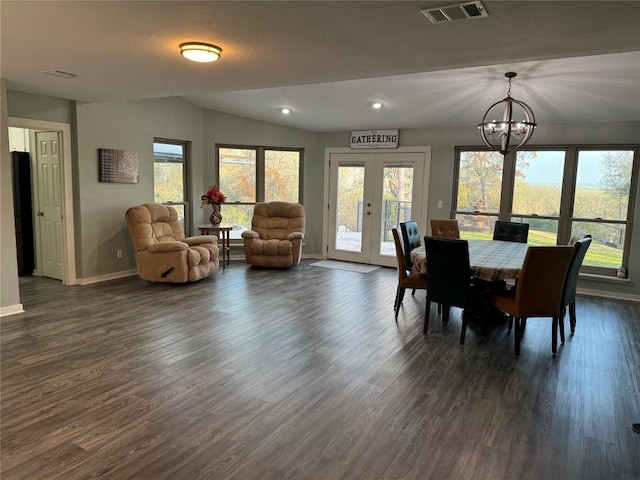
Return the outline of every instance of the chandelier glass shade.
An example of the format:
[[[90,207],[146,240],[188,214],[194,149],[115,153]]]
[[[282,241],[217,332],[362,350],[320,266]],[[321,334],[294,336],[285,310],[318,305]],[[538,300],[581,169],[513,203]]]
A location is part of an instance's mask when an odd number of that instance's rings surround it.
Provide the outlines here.
[[[483,141],[490,149],[499,151],[504,155],[520,148],[526,144],[533,134],[536,125],[534,113],[527,104],[511,97],[511,79],[518,75],[514,72],[509,72],[504,75],[509,79],[509,86],[507,97],[491,105],[478,126]]]

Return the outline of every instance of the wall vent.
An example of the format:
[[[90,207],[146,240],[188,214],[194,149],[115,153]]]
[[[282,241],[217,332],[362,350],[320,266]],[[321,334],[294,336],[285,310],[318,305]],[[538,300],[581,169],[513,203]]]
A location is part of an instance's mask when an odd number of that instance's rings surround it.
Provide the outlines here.
[[[74,78],[80,76],[77,74],[72,72],[54,69],[55,70],[50,70],[39,72],[46,74],[59,77],[68,78]]]
[[[487,17],[488,15],[486,10],[480,1],[474,1],[461,4],[450,5],[437,8],[423,9],[420,11],[434,24],[438,24],[456,20],[463,20]]]

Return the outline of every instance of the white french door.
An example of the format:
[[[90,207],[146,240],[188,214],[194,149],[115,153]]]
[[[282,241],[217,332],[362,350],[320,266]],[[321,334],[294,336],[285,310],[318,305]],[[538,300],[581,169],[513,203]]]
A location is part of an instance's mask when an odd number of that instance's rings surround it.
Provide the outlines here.
[[[391,230],[401,222],[421,218],[424,204],[427,157],[428,151],[412,152],[348,152],[328,152],[329,169],[327,257],[331,259],[378,265],[396,266],[395,251]]]

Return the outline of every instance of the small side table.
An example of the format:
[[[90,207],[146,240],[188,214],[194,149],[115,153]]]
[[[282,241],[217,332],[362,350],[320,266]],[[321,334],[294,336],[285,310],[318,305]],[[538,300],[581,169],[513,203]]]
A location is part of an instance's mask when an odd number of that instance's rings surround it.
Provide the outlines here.
[[[214,225],[208,224],[197,226],[202,235],[214,234],[218,234],[221,242],[222,262],[223,269],[230,264],[230,241],[229,232],[233,229],[233,225],[225,224]]]

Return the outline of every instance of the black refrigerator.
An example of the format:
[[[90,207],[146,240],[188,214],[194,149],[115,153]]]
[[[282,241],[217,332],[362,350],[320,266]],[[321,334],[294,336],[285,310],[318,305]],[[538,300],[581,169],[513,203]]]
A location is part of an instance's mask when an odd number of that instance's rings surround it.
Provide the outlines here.
[[[34,254],[34,240],[31,173],[31,161],[29,152],[24,152],[12,151],[12,167],[13,189],[14,209],[15,229],[17,253],[18,275],[32,275],[35,265]]]

